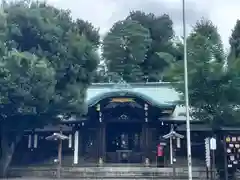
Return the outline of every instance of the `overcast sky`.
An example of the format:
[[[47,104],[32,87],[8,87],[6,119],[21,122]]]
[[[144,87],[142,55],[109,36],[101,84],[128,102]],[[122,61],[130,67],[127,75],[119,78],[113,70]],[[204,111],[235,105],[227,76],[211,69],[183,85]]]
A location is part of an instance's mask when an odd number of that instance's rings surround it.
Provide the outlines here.
[[[177,35],[181,35],[182,29],[182,15],[181,4],[182,0],[47,0],[51,3],[60,8],[70,9],[74,18],[80,18],[91,21],[95,26],[100,27],[100,31],[103,35],[111,27],[113,23],[126,17],[131,10],[142,10],[146,12],[150,12],[158,14],[168,13],[174,22],[175,31]],[[189,32],[191,26],[195,24],[196,21],[202,17],[212,20],[214,24],[216,24],[222,37],[224,43],[227,48],[228,44],[228,39],[235,24],[237,19],[240,18],[240,0],[186,0],[186,8],[187,24],[189,25],[188,30]]]

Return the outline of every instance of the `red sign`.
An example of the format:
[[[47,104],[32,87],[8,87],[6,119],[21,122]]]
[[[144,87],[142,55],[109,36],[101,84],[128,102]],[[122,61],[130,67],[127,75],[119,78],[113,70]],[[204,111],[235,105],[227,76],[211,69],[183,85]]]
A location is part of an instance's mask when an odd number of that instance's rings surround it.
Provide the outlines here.
[[[159,157],[163,156],[163,147],[160,145],[158,145],[157,148],[157,156]]]

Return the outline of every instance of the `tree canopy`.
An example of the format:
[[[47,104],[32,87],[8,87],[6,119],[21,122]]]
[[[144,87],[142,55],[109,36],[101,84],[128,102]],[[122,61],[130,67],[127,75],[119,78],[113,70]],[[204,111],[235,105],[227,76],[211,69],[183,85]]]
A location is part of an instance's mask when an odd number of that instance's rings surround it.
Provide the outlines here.
[[[228,64],[226,62],[227,57],[223,50],[221,39],[216,27],[208,20],[199,20],[193,29],[187,40],[188,44],[188,61],[189,95],[190,103],[193,109],[192,115],[196,118],[210,123],[215,128],[225,125],[230,125],[236,123],[235,120],[238,120],[238,106],[240,102],[240,99],[234,95],[240,92],[239,85],[240,82],[238,76],[239,71],[237,67],[238,63],[235,61],[234,65]],[[183,82],[184,80],[183,74],[184,76],[183,62],[180,61],[171,65],[166,74],[166,77],[170,80],[177,80]],[[178,91],[184,92],[183,85],[176,87]]]
[[[86,113],[84,104],[86,96],[86,90],[92,81],[99,82],[117,81],[120,79],[130,82],[163,81],[178,82],[184,81],[183,56],[183,46],[181,39],[177,41],[173,28],[173,22],[167,14],[157,15],[140,11],[133,11],[124,19],[115,23],[103,39],[101,43],[98,29],[89,22],[79,19],[73,20],[70,11],[58,9],[45,3],[20,1],[12,3],[3,2],[0,14],[0,122],[1,147],[0,173],[4,174],[13,153],[15,145],[25,130],[43,126],[48,123],[59,122],[57,115],[78,115]],[[233,125],[239,122],[239,112],[240,96],[236,95],[240,93],[240,21],[238,20],[229,39],[230,45],[230,55],[224,52],[221,37],[216,26],[210,20],[200,19],[195,25],[187,38],[187,48],[190,104],[192,108],[191,115],[195,118],[208,122],[215,130],[221,125]],[[175,89],[184,94],[183,83],[179,83]],[[101,46],[103,62],[99,63],[100,57],[97,51]]]
[[[4,87],[7,91],[14,94],[10,97],[9,93],[1,99],[11,99],[11,101],[5,101],[8,103],[16,99],[14,112],[22,114],[26,108],[26,113],[35,114],[47,113],[57,114],[66,109],[71,113],[81,113],[83,109],[79,109],[83,103],[87,86],[90,84],[92,75],[96,69],[99,62],[99,58],[96,52],[99,42],[99,38],[98,31],[88,22],[81,20],[72,21],[70,12],[57,9],[44,3],[31,3],[31,5],[20,2],[19,3],[5,4],[1,20],[5,20],[2,27],[3,36],[1,42],[4,42],[1,59],[2,77],[6,84]],[[20,106],[19,99],[28,100]],[[42,92],[44,86],[50,89],[48,91]],[[20,107],[23,105],[29,106],[34,106],[34,108]],[[35,106],[40,104],[42,107],[35,108]],[[3,116],[12,114],[6,112]],[[11,87],[7,86],[14,82]],[[25,95],[30,97],[26,99]]]
[[[106,35],[103,41],[103,55],[109,72],[114,72],[128,82],[157,81],[184,82],[183,47],[181,40],[176,40],[173,28],[173,22],[167,14],[159,16],[149,13],[149,14],[139,11],[133,11],[122,21],[117,22]],[[229,41],[231,46],[231,53],[227,55],[224,51],[222,40],[217,28],[210,20],[202,18],[195,25],[187,38],[187,44],[189,87],[190,103],[194,110],[192,115],[196,118],[208,121],[214,126],[232,123],[238,118],[238,107],[240,100],[233,95],[239,92],[238,68],[239,64],[239,25],[239,21],[236,23]],[[182,93],[184,92],[183,86],[175,88]],[[139,41],[133,41],[135,37]],[[131,58],[136,61],[130,61]],[[138,44],[142,41],[141,45]]]
[[[132,11],[127,18],[122,21],[115,23],[103,41],[103,57],[106,61],[107,66],[110,72],[115,72],[125,80],[129,82],[154,81],[158,81],[163,80],[163,73],[165,68],[172,62],[182,58],[182,53],[179,44],[174,44],[172,40],[174,39],[173,23],[169,16],[165,14],[161,16],[156,16],[153,14],[149,14],[139,11]],[[128,76],[130,72],[132,76]]]
[[[3,3],[0,15],[0,78],[1,85],[0,87],[1,147],[1,160],[0,162],[1,172],[4,173],[9,162],[9,158],[12,154],[17,140],[22,134],[24,130],[39,127],[59,120],[56,115],[82,114],[86,113],[84,104],[86,95],[86,89],[90,84],[99,62],[99,57],[96,51],[100,43],[100,37],[96,28],[90,23],[79,19],[73,21],[69,11],[61,10],[44,3],[38,2],[27,3],[25,1],[10,3]],[[9,134],[10,129],[15,131]]]
[[[236,24],[232,32],[231,36],[229,40],[230,46],[230,54],[232,57],[233,58],[239,58],[240,56],[240,20],[237,20]]]
[[[103,57],[105,58],[106,64],[108,68],[108,71],[116,73],[122,76],[123,79],[127,81],[143,81],[144,74],[143,74],[140,66],[144,61],[146,53],[151,42],[149,30],[145,28],[136,21],[128,20],[120,21],[114,24],[110,31],[104,39],[103,44]]]

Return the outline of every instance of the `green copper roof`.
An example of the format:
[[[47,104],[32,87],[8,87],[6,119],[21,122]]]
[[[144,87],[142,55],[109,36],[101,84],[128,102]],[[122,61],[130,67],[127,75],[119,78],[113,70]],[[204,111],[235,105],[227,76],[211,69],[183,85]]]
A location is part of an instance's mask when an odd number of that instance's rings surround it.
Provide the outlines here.
[[[102,92],[103,93],[98,93],[94,96],[92,98],[88,99],[88,106],[92,106],[99,102],[101,100],[109,97],[124,96],[133,96],[138,97],[144,100],[150,104],[154,106],[164,107],[168,107],[176,104],[168,102],[166,102],[160,99],[155,98],[152,96],[146,95],[148,94],[152,94],[152,95],[154,94],[145,90],[146,91],[144,94],[143,90],[130,89],[128,90],[116,90],[110,89],[110,91]]]
[[[134,95],[137,97],[143,98],[145,100],[156,105],[163,105],[174,104],[178,101],[180,100],[180,94],[173,89],[169,83],[136,83],[128,84],[120,83],[122,84],[106,83],[100,83],[91,85],[87,92],[87,101],[89,105],[92,105],[103,98],[118,95]]]
[[[157,82],[155,83],[132,83],[128,84],[124,83],[100,83],[92,84],[89,88],[87,92],[87,99],[86,99],[89,106],[92,106],[97,103],[101,100],[108,97],[112,97],[116,95],[126,95],[139,97],[153,105],[161,107],[169,107],[175,105],[180,99],[180,94],[177,92],[175,90],[170,83],[162,82]],[[173,119],[179,119],[184,120],[186,119],[185,114],[185,108],[177,105],[174,112]]]
[[[170,107],[175,106],[180,99],[180,93],[176,92],[175,90],[170,83],[163,82],[149,83],[133,83],[127,84],[123,82],[119,83],[98,83],[92,84],[89,88],[87,92],[87,98],[86,98],[88,106],[92,106],[99,102],[101,100],[105,98],[117,96],[125,96],[123,95],[133,96],[141,98],[149,103],[159,107]],[[173,116],[169,119],[176,120],[180,120],[185,121],[186,119],[185,113],[185,109],[183,106],[177,105],[174,112]]]

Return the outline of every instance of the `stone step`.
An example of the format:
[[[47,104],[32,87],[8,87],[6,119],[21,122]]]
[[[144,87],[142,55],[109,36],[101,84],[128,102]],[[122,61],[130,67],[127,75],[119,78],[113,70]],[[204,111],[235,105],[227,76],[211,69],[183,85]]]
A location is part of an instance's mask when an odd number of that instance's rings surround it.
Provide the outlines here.
[[[91,164],[96,165],[96,164],[98,161],[98,159],[89,158],[83,157],[79,157],[79,161],[78,165],[74,165],[75,166],[85,166],[85,164]],[[62,157],[62,165],[65,166],[69,166],[73,165],[73,161],[73,156],[69,155]],[[57,159],[57,156],[44,160],[43,162],[39,162],[34,165],[38,165],[41,166],[50,165],[54,165],[54,159]],[[177,159],[176,166],[180,166],[179,167],[183,166],[187,166],[187,158],[178,157]],[[193,166],[205,166],[205,161],[200,160],[198,159],[194,159],[193,157],[192,162]],[[170,161],[168,160],[167,160],[165,165],[170,165]],[[156,166],[156,162],[152,162],[151,165],[152,166]],[[114,164],[115,165],[119,163]],[[138,164],[141,165],[141,163]]]
[[[82,177],[84,178],[60,178],[63,180],[63,179],[66,180],[72,180],[76,179],[83,180],[106,180],[104,179],[109,180],[125,180],[129,179],[134,180],[147,180],[151,179],[166,180],[172,180],[168,178],[163,178],[159,179],[158,177],[154,178],[102,178],[96,177],[90,178],[86,178]],[[22,178],[8,178],[8,180],[24,180],[22,179],[27,180],[51,180],[54,178],[43,178],[29,177],[26,177]],[[176,178],[173,180],[187,180],[187,178]],[[192,178],[195,180],[205,180],[207,179]]]
[[[78,168],[70,167],[68,168],[62,168],[61,175],[65,178],[91,179],[120,179],[157,179],[169,178],[173,177],[173,168],[157,168],[135,167],[96,167]],[[57,168],[38,168],[11,168],[9,172],[9,176],[13,177],[38,177],[40,178],[45,177],[52,178],[56,177]],[[193,178],[198,179],[206,179],[206,175],[205,171],[201,168],[194,168],[193,171]],[[188,174],[186,168],[176,168],[176,177],[180,179],[186,179]]]

